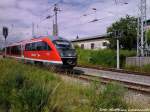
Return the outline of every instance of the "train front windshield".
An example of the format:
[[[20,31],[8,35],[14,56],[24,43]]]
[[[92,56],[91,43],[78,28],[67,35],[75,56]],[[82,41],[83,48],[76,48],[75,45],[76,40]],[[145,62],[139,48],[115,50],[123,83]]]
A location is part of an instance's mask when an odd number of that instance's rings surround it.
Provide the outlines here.
[[[55,45],[57,49],[74,49],[74,47],[71,42],[64,40],[56,40],[52,42],[55,44]]]
[[[76,57],[76,52],[74,47],[72,43],[66,40],[57,40],[53,41],[53,42],[58,50],[62,58],[63,57]]]

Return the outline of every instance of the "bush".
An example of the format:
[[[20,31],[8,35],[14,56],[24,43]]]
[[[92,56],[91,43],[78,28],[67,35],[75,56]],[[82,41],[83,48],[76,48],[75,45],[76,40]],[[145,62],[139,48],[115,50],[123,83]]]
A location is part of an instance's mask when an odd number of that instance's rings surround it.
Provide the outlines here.
[[[98,99],[97,98],[97,102],[96,104],[97,108],[103,108],[112,109],[110,108],[117,109],[115,108],[123,109],[127,108],[127,106],[125,102],[124,102],[122,97],[123,97],[125,92],[124,88],[121,88],[123,87],[117,84],[113,83],[112,84],[108,84],[106,87],[101,93]]]
[[[61,78],[55,75],[55,74],[50,72],[45,69],[40,68],[29,65],[24,65],[11,60],[0,60],[0,94],[0,111],[3,112],[10,112],[8,111],[15,112],[89,112],[97,110],[100,107],[105,107],[109,108],[109,106],[111,107],[126,108],[123,104],[123,95],[121,89],[117,86],[113,85],[109,85],[104,91],[99,90],[99,86],[86,87],[82,87],[80,83],[65,82],[60,79]]]
[[[26,112],[24,111],[31,112],[41,112],[44,110],[48,103],[50,96],[51,93],[55,87],[55,86],[60,79],[56,77],[55,77],[50,73],[47,71],[40,70],[35,67],[32,66],[28,67],[26,65],[22,65],[11,60],[1,60],[1,61],[0,65],[2,73],[1,71],[0,82],[0,102],[1,108],[6,111],[13,110],[15,110],[15,112]],[[51,81],[52,83],[49,82]]]
[[[137,72],[141,72],[150,73],[150,64],[146,65],[145,65],[141,67],[137,66],[126,66],[127,71],[128,70],[131,70]]]
[[[45,109],[43,108],[46,107],[48,103],[49,93],[50,95],[50,90],[48,91],[49,90],[44,87],[39,86],[35,85],[33,86],[28,88],[24,87],[20,92],[17,97],[18,101],[21,104],[17,104],[20,106],[15,105],[15,106],[19,107],[19,111],[24,112],[24,111],[31,112],[41,112]]]
[[[91,52],[91,56],[90,54],[91,58],[91,60],[89,62],[96,65],[100,65],[105,67],[109,66],[114,67],[116,66],[116,60],[115,62],[116,57],[115,52],[111,50],[98,50],[100,51],[95,51]]]
[[[84,50],[79,48],[77,49],[78,55],[78,61],[79,65],[85,65],[92,66],[94,65],[104,67],[116,67],[116,52],[117,51],[108,49],[102,50],[95,50],[97,51],[91,50]],[[121,50],[120,53],[120,59],[121,67],[125,67],[125,63],[126,57],[133,56],[135,56],[136,52],[135,51]]]

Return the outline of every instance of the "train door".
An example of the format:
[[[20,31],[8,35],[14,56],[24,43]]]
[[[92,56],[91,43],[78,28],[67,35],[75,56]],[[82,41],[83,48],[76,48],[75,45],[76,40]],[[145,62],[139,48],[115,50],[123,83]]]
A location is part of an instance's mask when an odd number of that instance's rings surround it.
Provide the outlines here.
[[[36,46],[36,42],[32,43],[31,44],[31,51],[29,55],[30,55],[32,59],[37,59],[38,57],[38,52]]]
[[[47,43],[43,41],[39,42],[36,43],[37,53],[37,58],[41,60],[50,60],[51,50]]]
[[[30,60],[35,59],[37,59],[37,55],[36,44],[34,43],[27,43],[25,46],[24,57],[30,59]]]

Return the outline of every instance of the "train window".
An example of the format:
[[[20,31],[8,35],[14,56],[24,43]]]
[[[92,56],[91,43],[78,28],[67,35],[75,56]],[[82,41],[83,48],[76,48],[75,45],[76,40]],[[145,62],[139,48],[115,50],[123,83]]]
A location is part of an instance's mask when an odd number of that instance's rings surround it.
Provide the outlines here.
[[[25,49],[26,51],[30,51],[41,50],[39,51],[44,50],[51,50],[50,46],[45,42],[36,42],[32,43],[29,43],[25,45]]]
[[[31,46],[31,50],[34,51],[36,50],[36,43],[32,43]]]
[[[36,45],[36,49],[39,50],[51,50],[50,46],[45,42],[37,42]]]
[[[9,47],[6,48],[6,53],[9,54]]]
[[[10,49],[12,55],[21,55],[21,46],[19,45],[17,46],[12,46]]]
[[[25,51],[30,51],[31,50],[31,46],[30,45],[32,44],[28,43],[30,44],[26,44],[25,47]]]

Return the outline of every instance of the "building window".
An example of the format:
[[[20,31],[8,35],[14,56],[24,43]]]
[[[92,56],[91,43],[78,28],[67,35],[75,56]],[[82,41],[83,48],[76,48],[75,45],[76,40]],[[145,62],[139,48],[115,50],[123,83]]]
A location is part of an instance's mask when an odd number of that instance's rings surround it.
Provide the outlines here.
[[[91,49],[94,49],[94,43],[91,43]]]
[[[84,44],[81,44],[81,48],[84,49]]]
[[[103,46],[107,46],[107,42],[103,42]]]

